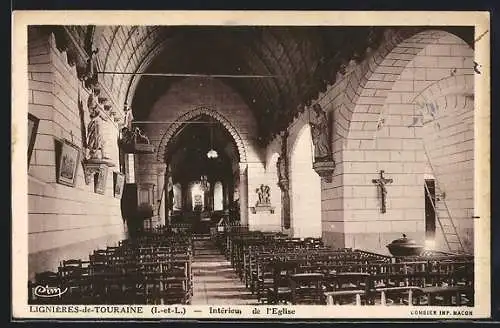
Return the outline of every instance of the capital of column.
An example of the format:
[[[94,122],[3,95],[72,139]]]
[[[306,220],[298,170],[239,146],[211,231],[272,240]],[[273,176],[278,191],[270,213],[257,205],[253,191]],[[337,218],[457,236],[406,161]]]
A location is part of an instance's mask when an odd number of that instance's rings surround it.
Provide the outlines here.
[[[166,171],[167,165],[164,163],[158,163],[160,164],[155,164],[156,169],[156,173],[159,175],[164,175]]]
[[[239,165],[240,176],[242,174],[244,174],[248,167],[248,164],[244,162],[240,162]]]

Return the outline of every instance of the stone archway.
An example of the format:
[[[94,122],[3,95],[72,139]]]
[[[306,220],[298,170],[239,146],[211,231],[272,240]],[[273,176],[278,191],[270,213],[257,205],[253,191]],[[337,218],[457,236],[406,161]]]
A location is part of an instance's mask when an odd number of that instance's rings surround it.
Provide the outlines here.
[[[170,141],[184,124],[184,123],[193,119],[201,115],[207,115],[217,120],[229,133],[232,137],[238,150],[240,163],[247,163],[247,153],[242,139],[234,126],[218,111],[206,106],[200,106],[178,117],[176,121],[169,126],[163,135],[158,146],[157,153],[157,160],[163,163],[165,154]]]
[[[235,149],[235,155],[239,158],[234,158],[237,162],[233,163],[239,172],[231,172],[237,175],[238,186],[233,186],[239,189],[238,197],[240,223],[244,225],[248,223],[248,182],[247,159],[247,150],[241,136],[231,122],[222,114],[218,111],[207,106],[200,106],[179,116],[167,129],[163,134],[157,148],[156,159],[158,162],[165,163],[167,159],[167,152],[174,138],[188,121],[192,121],[204,115],[214,119],[221,125],[221,128],[225,129],[234,143]]]

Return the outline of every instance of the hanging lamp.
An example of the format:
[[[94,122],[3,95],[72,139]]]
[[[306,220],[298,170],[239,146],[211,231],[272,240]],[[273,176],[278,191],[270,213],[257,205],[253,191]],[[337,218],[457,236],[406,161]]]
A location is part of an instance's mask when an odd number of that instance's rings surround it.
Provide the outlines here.
[[[210,124],[210,149],[207,153],[207,157],[210,159],[214,159],[218,157],[218,155],[217,151],[213,149],[213,138],[212,131],[212,127]]]

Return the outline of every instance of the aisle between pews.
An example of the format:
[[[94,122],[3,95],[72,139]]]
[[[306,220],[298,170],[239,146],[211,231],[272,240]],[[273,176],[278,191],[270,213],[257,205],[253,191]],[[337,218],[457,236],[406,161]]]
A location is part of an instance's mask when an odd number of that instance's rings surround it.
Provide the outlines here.
[[[258,304],[257,300],[239,279],[231,264],[216,248],[211,240],[194,240],[194,246],[195,254],[192,267],[193,273],[193,288],[194,292],[191,302],[192,305],[217,305],[222,304],[245,305]]]

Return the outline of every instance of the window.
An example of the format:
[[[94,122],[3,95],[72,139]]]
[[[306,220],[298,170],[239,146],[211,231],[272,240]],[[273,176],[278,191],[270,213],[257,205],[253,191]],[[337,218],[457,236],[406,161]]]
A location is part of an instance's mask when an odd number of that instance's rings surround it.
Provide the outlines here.
[[[135,163],[134,154],[126,154],[127,161],[126,162],[126,171],[127,183],[134,183],[135,181],[135,166],[134,168]]]
[[[217,181],[214,186],[214,188],[213,195],[214,211],[219,211],[223,210],[223,187],[221,182],[219,181]]]

